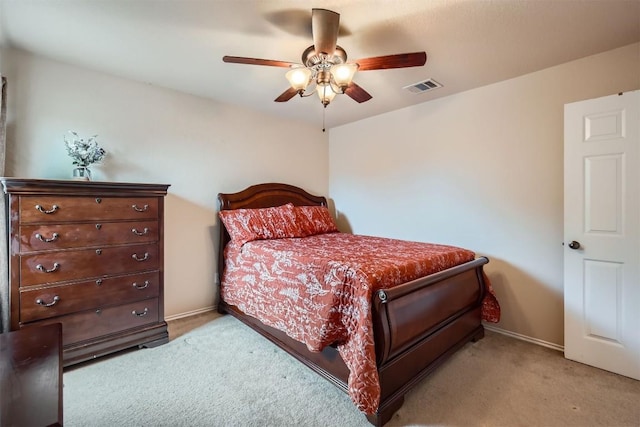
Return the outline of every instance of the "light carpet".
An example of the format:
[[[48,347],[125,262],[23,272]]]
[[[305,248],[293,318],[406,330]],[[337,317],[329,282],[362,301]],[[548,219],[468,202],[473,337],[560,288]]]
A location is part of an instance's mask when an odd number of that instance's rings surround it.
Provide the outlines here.
[[[366,418],[354,406],[348,396],[231,316],[219,316],[212,313],[204,324],[176,337],[174,333],[170,342],[156,348],[131,351],[64,370],[64,421],[66,426],[367,426]],[[476,343],[469,343],[406,396],[404,405],[387,425],[396,426],[640,426],[640,382],[566,360],[558,352],[488,331],[486,337]]]

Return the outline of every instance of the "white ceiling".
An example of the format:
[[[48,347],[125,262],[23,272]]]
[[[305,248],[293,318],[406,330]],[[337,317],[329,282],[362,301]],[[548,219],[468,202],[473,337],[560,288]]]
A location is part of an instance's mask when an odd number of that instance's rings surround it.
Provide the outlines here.
[[[425,50],[428,56],[426,66],[406,69],[365,71],[356,74],[355,81],[374,97],[361,105],[345,96],[338,96],[326,109],[326,127],[332,127],[525,74],[569,61],[640,41],[640,0],[323,0],[114,0],[0,0],[0,43],[64,62],[265,112],[322,125],[322,106],[316,96],[306,99],[295,97],[285,104],[272,101],[287,88],[284,68],[222,63],[222,56],[231,55],[299,62],[303,50],[311,44],[310,17],[312,7],[328,8],[341,14],[339,43],[351,59]],[[430,92],[414,95],[401,87],[432,77],[445,86]]]

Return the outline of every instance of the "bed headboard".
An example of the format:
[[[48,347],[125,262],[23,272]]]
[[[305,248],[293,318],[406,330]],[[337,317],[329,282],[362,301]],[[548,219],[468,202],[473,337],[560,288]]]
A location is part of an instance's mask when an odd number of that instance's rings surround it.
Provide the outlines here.
[[[297,206],[312,205],[316,205],[327,206],[327,202],[325,197],[313,195],[298,187],[286,184],[278,183],[265,183],[251,186],[237,193],[218,193],[218,200],[219,210],[264,208],[278,206],[288,203],[292,203]],[[218,270],[219,280],[221,280],[224,267],[224,249],[231,238],[220,220],[220,227],[218,253]]]

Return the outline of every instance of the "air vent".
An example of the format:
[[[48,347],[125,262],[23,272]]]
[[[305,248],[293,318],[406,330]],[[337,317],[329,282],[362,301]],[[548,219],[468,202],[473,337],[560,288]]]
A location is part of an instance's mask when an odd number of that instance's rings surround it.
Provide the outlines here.
[[[427,80],[416,83],[406,86],[403,88],[413,93],[422,93],[442,87],[442,85],[436,81],[432,79],[427,79]]]

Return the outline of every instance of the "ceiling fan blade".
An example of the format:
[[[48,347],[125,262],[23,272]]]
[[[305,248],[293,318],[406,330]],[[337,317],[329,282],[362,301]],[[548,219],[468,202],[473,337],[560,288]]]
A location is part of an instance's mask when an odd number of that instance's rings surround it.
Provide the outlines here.
[[[340,16],[338,13],[325,9],[314,8],[312,11],[312,31],[314,46],[316,53],[324,53],[329,55],[333,55],[336,48],[339,29],[339,20]]]
[[[359,65],[358,71],[385,69],[402,68],[419,66],[423,66],[426,62],[427,58],[426,52],[414,52],[412,53],[407,53],[390,55],[375,57],[365,58],[353,61]]]
[[[290,87],[286,90],[279,96],[273,101],[277,102],[285,102],[289,100],[295,96],[298,92],[296,89]]]
[[[274,60],[254,58],[241,57],[233,56],[223,56],[223,62],[230,63],[244,64],[255,65],[272,66],[279,67],[289,67],[300,64],[291,62]]]
[[[353,82],[351,82],[347,88],[344,93],[359,103],[365,102],[373,98],[372,96],[360,86]]]

